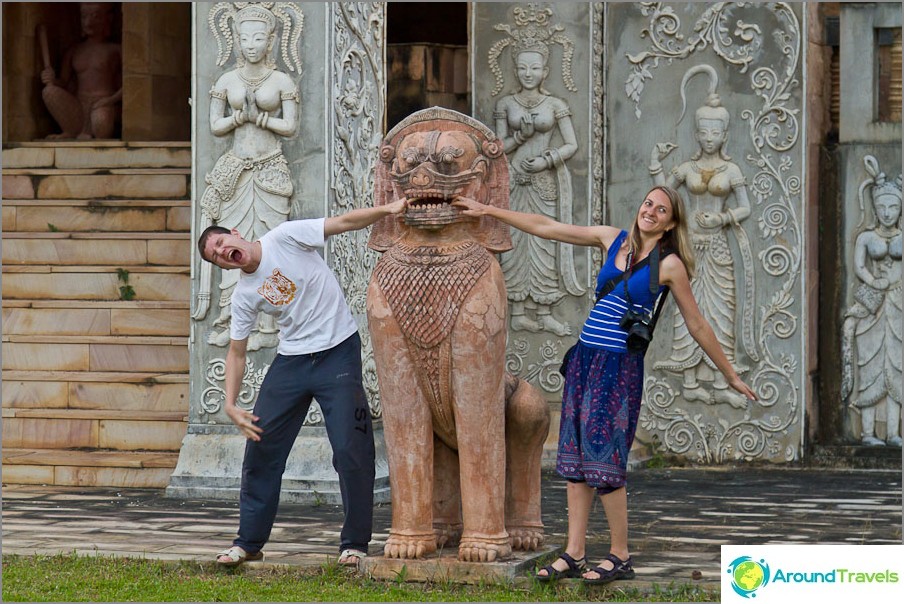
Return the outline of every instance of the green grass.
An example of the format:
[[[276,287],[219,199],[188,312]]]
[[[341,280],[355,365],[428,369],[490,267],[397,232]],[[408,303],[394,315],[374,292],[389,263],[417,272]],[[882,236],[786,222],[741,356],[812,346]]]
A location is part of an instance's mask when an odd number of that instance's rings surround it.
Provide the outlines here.
[[[217,601],[297,602],[330,601],[499,601],[639,601],[662,602],[684,601],[719,602],[718,590],[707,592],[691,585],[656,587],[643,591],[612,586],[589,588],[577,582],[545,586],[525,577],[511,584],[458,585],[447,581],[439,583],[406,583],[400,580],[380,581],[367,578],[334,564],[327,564],[320,567],[248,566],[230,570],[216,568],[213,563],[173,562],[145,559],[63,554],[52,556],[5,555],[2,559],[2,601],[108,602],[118,601],[162,602]]]

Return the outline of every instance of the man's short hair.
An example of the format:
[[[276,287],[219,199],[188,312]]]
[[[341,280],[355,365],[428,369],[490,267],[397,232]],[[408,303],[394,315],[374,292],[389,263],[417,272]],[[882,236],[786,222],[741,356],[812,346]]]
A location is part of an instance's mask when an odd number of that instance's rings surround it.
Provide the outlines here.
[[[205,255],[205,249],[207,240],[214,234],[228,234],[232,231],[224,227],[216,225],[212,225],[205,229],[200,236],[197,243],[200,256],[203,260],[210,262],[210,260]]]

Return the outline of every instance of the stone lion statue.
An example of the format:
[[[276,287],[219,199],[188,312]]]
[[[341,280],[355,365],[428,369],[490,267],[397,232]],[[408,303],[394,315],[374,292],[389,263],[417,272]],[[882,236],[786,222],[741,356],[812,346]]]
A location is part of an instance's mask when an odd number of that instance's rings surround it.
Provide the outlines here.
[[[500,142],[490,130],[472,118],[450,110],[431,108],[411,115],[389,132],[384,140],[377,169],[375,204],[379,206],[404,196],[410,201],[403,216],[384,219],[373,226],[369,246],[384,253],[373,271],[367,295],[367,312],[381,394],[391,487],[392,525],[383,555],[390,558],[423,558],[443,546],[457,545],[461,561],[491,562],[509,557],[513,549],[535,550],[543,541],[540,501],[540,465],[543,443],[550,427],[547,403],[531,385],[505,372],[507,297],[501,268],[493,253],[512,248],[507,228],[493,219],[464,217],[450,202],[459,194],[493,205],[508,207],[509,175]]]

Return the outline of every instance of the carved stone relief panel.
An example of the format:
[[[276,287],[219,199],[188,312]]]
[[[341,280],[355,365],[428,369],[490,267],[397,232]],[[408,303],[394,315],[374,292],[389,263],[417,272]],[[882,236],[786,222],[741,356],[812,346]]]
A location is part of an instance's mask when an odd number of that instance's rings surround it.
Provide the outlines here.
[[[638,3],[607,5],[607,154],[606,223],[628,229],[643,196],[655,183],[675,187],[684,198],[697,265],[692,287],[701,311],[741,377],[755,389],[761,399],[751,404],[728,387],[724,378],[692,338],[672,299],[666,305],[647,359],[644,404],[637,439],[702,463],[757,459],[783,461],[798,459],[802,445],[805,339],[801,331],[805,292],[801,124],[803,119],[802,32],[800,5],[777,3]]]
[[[842,353],[841,398],[847,413],[845,422],[850,440],[864,445],[901,447],[902,329],[902,180],[899,155],[896,161],[881,165],[875,156],[867,154],[862,159],[861,179],[859,184],[852,179],[844,191],[852,197],[856,185],[856,202],[849,198],[845,204],[845,231],[847,276],[847,305],[843,317],[841,349]],[[857,173],[850,165],[849,172]]]
[[[563,222],[586,225],[599,223],[599,188],[602,176],[602,4],[574,3],[475,3],[472,10],[474,115],[493,130],[503,142],[510,169],[510,205],[514,210],[543,214]],[[514,249],[500,255],[509,301],[509,340],[506,369],[542,389],[549,400],[558,402],[563,379],[557,372],[563,353],[575,340],[585,317],[592,289],[592,272],[600,258],[589,250],[532,237],[511,229]]]

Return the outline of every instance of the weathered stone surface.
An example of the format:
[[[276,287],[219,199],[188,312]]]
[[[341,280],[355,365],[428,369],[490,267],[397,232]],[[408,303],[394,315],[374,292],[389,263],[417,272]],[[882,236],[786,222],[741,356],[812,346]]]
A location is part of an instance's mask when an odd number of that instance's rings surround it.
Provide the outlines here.
[[[146,232],[167,230],[167,208],[137,208],[100,206],[95,207],[62,206],[18,206],[17,225],[16,230],[23,232],[47,232],[49,228],[48,224],[52,224],[60,231],[66,232],[77,231],[115,231],[119,232],[140,231]]]
[[[2,370],[60,370],[83,371],[89,370],[88,346],[81,344],[63,344],[21,343],[3,342],[2,347]]]
[[[98,437],[99,447],[121,450],[147,450],[170,451],[177,450],[186,432],[186,423],[182,422],[147,421],[124,421],[104,419],[100,421]]]
[[[72,466],[55,466],[54,471],[54,484],[62,485],[92,487],[97,486],[116,486],[126,488],[158,488],[166,483],[171,472],[171,468],[144,468],[138,469]]]
[[[188,193],[186,177],[181,175],[169,175],[149,174],[143,175],[125,174],[115,175],[71,175],[49,176],[42,179],[38,186],[38,197],[44,199],[58,199],[62,198],[85,199],[128,198],[184,198]]]
[[[90,371],[138,371],[185,372],[188,367],[189,352],[187,346],[154,345],[138,344],[133,345],[123,344],[90,344]]]
[[[2,282],[2,292],[4,298],[83,300],[120,300],[119,288],[122,284],[115,274],[103,273],[54,272],[52,273],[5,273]],[[181,274],[171,274],[138,273],[133,271],[130,275],[130,283],[135,291],[137,300],[156,300],[187,301],[189,296],[189,276]]]
[[[69,407],[75,409],[121,410],[180,411],[188,412],[188,397],[189,389],[187,383],[175,384],[138,384],[116,383],[112,381],[108,383],[70,382],[68,386],[69,394]]]
[[[55,167],[63,169],[89,168],[191,168],[191,149],[158,147],[95,148],[81,149],[62,147],[56,151]]]
[[[166,229],[169,231],[189,231],[191,227],[191,207],[172,207],[167,210],[166,221]]]
[[[5,199],[33,199],[35,196],[34,186],[30,177],[22,175],[4,175],[2,179],[2,197]]]
[[[51,148],[16,147],[2,150],[2,164],[4,169],[13,168],[37,168],[52,167],[54,163],[55,150]]]
[[[11,232],[17,230],[17,207],[4,205],[0,210],[2,213],[2,230],[5,232]]]
[[[29,484],[33,485],[48,484],[54,484],[54,468],[50,466],[22,465],[10,465],[4,460],[2,470],[4,483],[13,484]]]
[[[186,239],[178,240],[174,239],[172,240],[151,240],[147,241],[147,263],[155,265],[185,266],[190,263],[192,246],[194,244]]]
[[[110,311],[106,309],[43,309],[3,308],[3,334],[36,335],[111,335],[111,324]]]
[[[547,547],[534,552],[516,552],[510,559],[490,564],[479,564],[459,561],[454,549],[445,551],[433,557],[421,560],[405,560],[389,559],[377,556],[370,556],[363,561],[362,570],[367,576],[380,580],[393,581],[402,577],[408,582],[479,584],[510,581],[531,571],[542,561],[561,551],[561,548]]]
[[[3,253],[3,264],[62,265],[142,265],[148,262],[148,245],[145,241],[137,240],[96,239],[82,240],[47,238],[35,233],[34,239],[8,238],[4,240]]]
[[[68,404],[68,390],[66,382],[42,382],[9,380],[4,377],[2,384],[2,404],[4,408],[65,408]]]
[[[188,312],[183,310],[112,309],[111,314],[111,335],[188,335],[190,318]]]
[[[98,422],[94,420],[76,420],[13,418],[4,418],[2,428],[3,447],[26,448],[55,448],[88,447],[96,448],[98,444]]]

